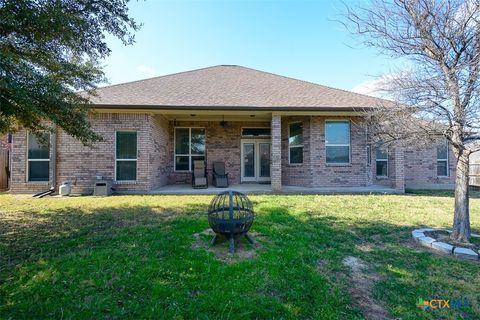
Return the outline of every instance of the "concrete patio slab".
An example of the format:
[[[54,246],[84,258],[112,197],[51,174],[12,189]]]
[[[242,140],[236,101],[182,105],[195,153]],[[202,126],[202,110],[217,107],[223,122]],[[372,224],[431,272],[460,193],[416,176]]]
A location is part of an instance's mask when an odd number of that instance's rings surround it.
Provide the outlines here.
[[[389,188],[384,186],[376,185],[370,185],[372,186],[358,187],[318,187],[310,188],[306,187],[286,186],[282,186],[282,193],[303,194],[393,194],[398,192],[393,188]]]
[[[156,189],[149,192],[150,194],[177,195],[210,195],[217,194],[224,191],[231,190],[236,191],[247,194],[261,194],[272,193],[270,184],[242,184],[232,185],[227,188],[219,188],[210,185],[208,188],[200,189],[193,189],[191,185],[184,184],[180,185],[167,185]]]
[[[217,194],[223,191],[232,190],[248,194],[270,194],[274,193],[289,194],[391,194],[396,193],[395,189],[382,186],[374,185],[366,187],[333,187],[311,188],[306,187],[284,186],[280,192],[273,192],[270,184],[243,183],[245,184],[240,184],[232,185],[227,188],[218,188],[213,186],[203,189],[194,189],[189,185],[185,184],[181,185],[167,185],[151,191],[147,194],[172,195],[204,195]]]

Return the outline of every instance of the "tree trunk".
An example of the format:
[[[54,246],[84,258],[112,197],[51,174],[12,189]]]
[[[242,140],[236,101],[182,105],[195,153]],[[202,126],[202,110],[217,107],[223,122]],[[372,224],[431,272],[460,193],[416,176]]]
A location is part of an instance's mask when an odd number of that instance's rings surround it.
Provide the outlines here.
[[[455,205],[453,227],[451,238],[453,240],[461,242],[469,242],[471,230],[470,229],[469,206],[469,154],[463,151],[459,154],[456,166],[455,195]]]

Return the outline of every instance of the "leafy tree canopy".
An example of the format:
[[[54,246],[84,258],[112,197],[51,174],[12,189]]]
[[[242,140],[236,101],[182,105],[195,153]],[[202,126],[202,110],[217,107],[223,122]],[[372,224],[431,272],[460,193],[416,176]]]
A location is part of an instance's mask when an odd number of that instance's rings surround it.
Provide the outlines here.
[[[127,0],[0,0],[0,134],[16,130],[21,126],[37,133],[41,130],[51,130],[57,126],[86,144],[99,138],[91,129],[88,119],[89,103],[87,96],[79,96],[78,91],[92,92],[98,84],[105,80],[99,61],[109,55],[110,51],[105,41],[107,33],[118,38],[126,45],[134,43],[133,32],[140,27],[128,14]]]

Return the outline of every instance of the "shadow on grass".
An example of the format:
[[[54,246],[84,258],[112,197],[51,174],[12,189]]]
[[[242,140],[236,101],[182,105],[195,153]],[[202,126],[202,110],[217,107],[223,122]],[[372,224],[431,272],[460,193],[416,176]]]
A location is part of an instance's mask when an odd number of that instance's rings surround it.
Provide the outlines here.
[[[417,297],[467,297],[476,303],[463,312],[472,319],[480,315],[475,281],[480,275],[480,267],[475,264],[438,256],[415,247],[410,240],[410,227],[369,220],[350,220],[337,216],[273,205],[259,207],[253,229],[269,237],[266,249],[255,260],[226,265],[216,261],[212,255],[204,251],[190,249],[194,233],[207,229],[206,203],[192,203],[185,206],[170,205],[166,208],[139,205],[99,208],[92,210],[68,207],[39,214],[36,209],[22,213],[23,219],[2,221],[0,265],[0,317],[5,318],[106,318],[174,318],[297,318],[350,319],[363,318],[347,294],[348,272],[341,263],[345,256],[356,256],[367,262],[381,278],[375,289],[375,298],[385,302],[393,316],[415,319],[430,316],[415,308]],[[453,310],[438,311],[435,316],[454,319],[458,314]]]
[[[142,206],[138,205],[132,206],[98,208],[92,211],[76,207],[66,207],[39,213],[37,209],[32,209],[16,214],[21,215],[21,219],[1,219],[0,232],[0,243],[3,252],[0,256],[0,270],[28,259],[36,258],[37,254],[44,255],[45,248],[54,245],[52,249],[60,253],[64,250],[71,250],[77,245],[81,245],[81,248],[85,247],[85,243],[98,244],[99,241],[107,241],[121,232],[133,228],[141,227],[146,228],[161,227],[168,225],[167,221],[179,218],[199,217],[207,209],[205,204],[192,204],[185,207],[156,208],[149,205]]]

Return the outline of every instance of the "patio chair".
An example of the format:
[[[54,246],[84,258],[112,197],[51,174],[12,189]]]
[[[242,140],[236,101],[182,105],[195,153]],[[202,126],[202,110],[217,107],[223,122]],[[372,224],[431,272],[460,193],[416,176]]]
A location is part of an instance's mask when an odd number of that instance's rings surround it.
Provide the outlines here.
[[[225,171],[225,166],[224,162],[213,162],[213,181],[212,181],[215,186],[219,188],[224,188],[228,187],[229,184],[228,179],[228,175]]]
[[[201,160],[194,160],[193,162],[192,183],[192,187],[195,188],[206,188],[208,187],[208,183],[207,179],[205,162]]]

